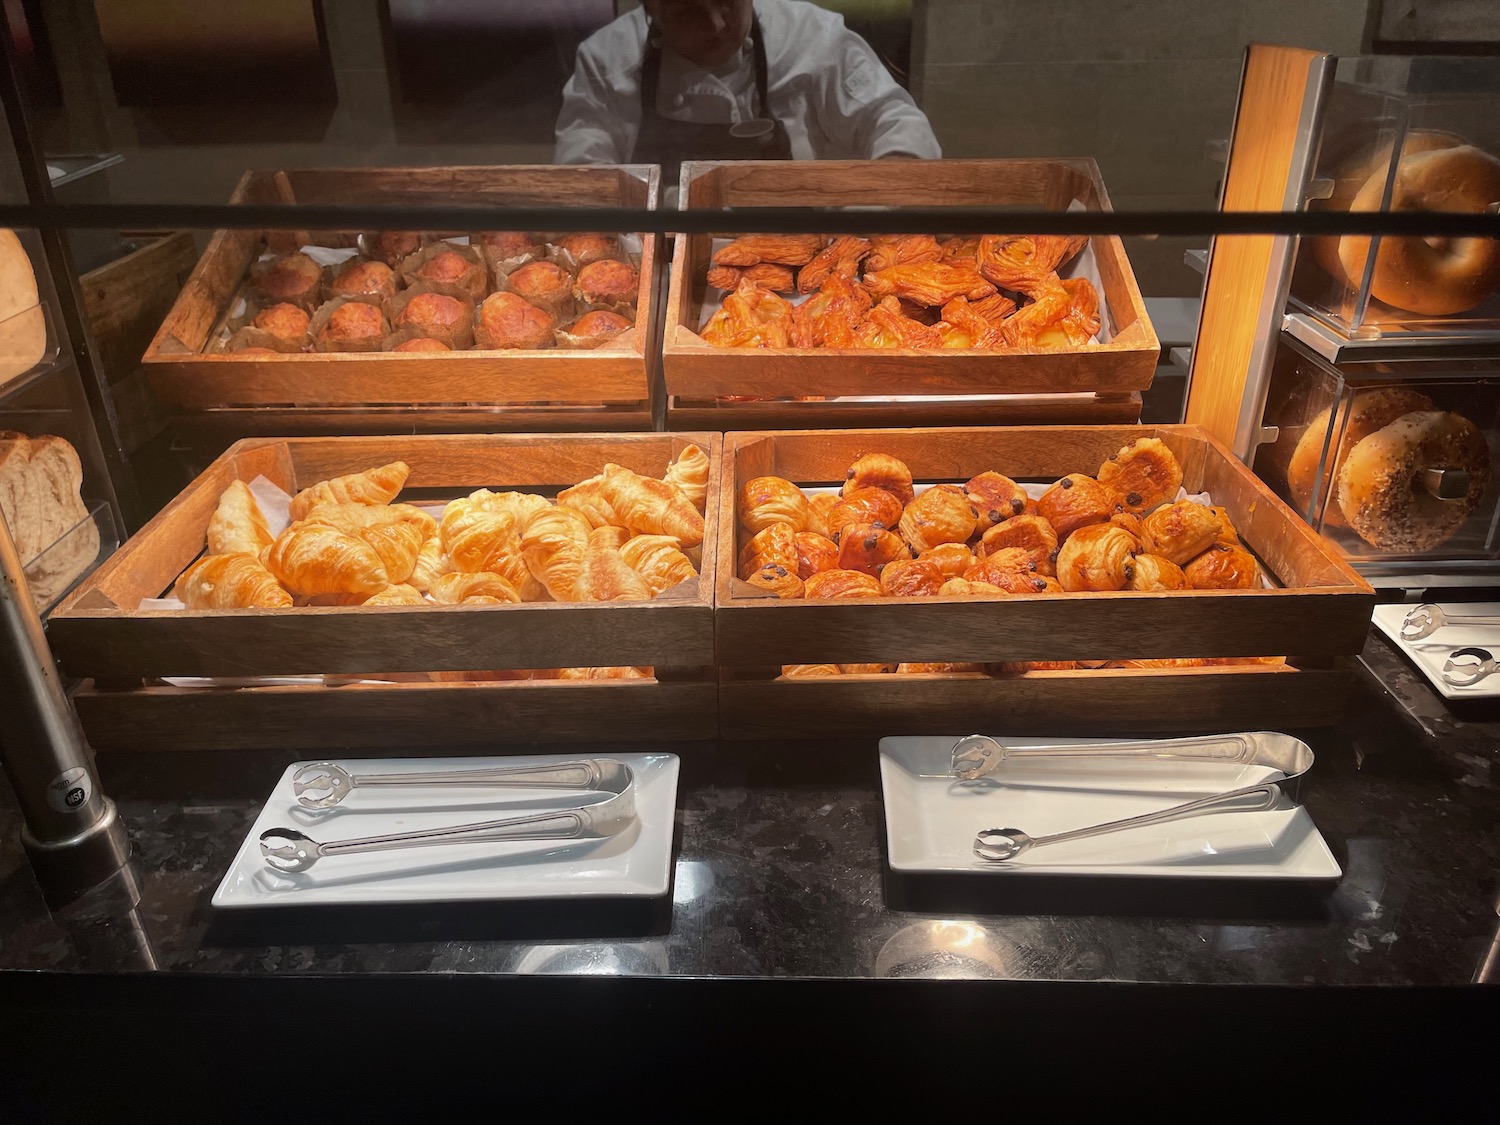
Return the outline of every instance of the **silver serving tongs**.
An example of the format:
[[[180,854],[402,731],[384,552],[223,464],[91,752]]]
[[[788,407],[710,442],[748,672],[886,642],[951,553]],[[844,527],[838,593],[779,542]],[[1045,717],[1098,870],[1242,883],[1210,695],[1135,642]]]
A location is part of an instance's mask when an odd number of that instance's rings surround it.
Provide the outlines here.
[[[601,839],[618,835],[633,823],[636,815],[633,773],[625,764],[613,759],[590,759],[554,764],[476,770],[396,774],[354,775],[327,762],[302,767],[292,778],[299,802],[311,808],[326,808],[338,803],[354,788],[384,786],[463,787],[495,787],[594,791],[613,794],[598,803],[495,820],[419,831],[321,843],[295,829],[279,827],[266,830],[259,838],[261,853],[269,866],[283,872],[303,872],[327,856],[463,843],[534,840]],[[327,790],[321,797],[307,794]]]
[[[1462,687],[1472,686],[1500,670],[1500,663],[1488,649],[1470,646],[1453,650],[1445,660],[1441,670],[1441,677],[1449,686]]]
[[[1423,604],[1415,607],[1405,617],[1399,630],[1400,639],[1410,642],[1428,637],[1444,628],[1453,626],[1482,627],[1500,626],[1500,616],[1446,612],[1435,604]]]
[[[992,862],[1005,862],[1036,846],[1101,835],[1232,807],[1248,810],[1268,809],[1278,798],[1281,784],[1303,775],[1315,761],[1311,749],[1302,741],[1281,733],[1264,731],[1174,739],[1029,748],[1011,748],[988,736],[970,735],[954,744],[952,755],[953,777],[970,782],[993,772],[1004,760],[1046,758],[1115,758],[1192,761],[1265,766],[1280,772],[1280,776],[1152,813],[1035,838],[1016,828],[989,828],[977,834],[973,851],[977,858]]]

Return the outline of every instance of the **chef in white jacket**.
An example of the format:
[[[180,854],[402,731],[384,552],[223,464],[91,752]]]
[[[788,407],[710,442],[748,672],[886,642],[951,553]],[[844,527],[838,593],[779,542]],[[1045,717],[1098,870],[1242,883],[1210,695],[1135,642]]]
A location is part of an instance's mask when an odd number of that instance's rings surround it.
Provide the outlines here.
[[[861,37],[847,29],[841,16],[800,0],[646,0],[643,6],[615,20],[581,44],[557,123],[556,163],[658,163],[674,182],[681,161],[691,159],[813,159],[940,158],[941,151],[928,120]]]

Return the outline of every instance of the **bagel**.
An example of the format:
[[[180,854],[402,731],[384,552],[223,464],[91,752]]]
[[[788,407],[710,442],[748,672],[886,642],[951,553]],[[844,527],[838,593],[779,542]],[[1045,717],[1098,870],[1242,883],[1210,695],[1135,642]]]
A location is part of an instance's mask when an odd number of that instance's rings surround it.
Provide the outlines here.
[[[1484,238],[1433,239],[1416,237],[1394,238],[1381,238],[1370,283],[1370,295],[1387,305],[1421,315],[1440,316],[1466,311],[1481,303],[1500,283],[1500,239]],[[1404,155],[1398,164],[1391,186],[1389,210],[1482,213],[1500,199],[1500,161],[1471,144]],[[1365,236],[1347,236],[1339,240],[1339,258],[1347,277],[1358,280],[1363,277],[1372,239]],[[1383,172],[1374,173],[1351,202],[1350,211],[1377,211],[1381,209],[1387,179]]]
[[[1322,499],[1324,503],[1323,519],[1325,525],[1343,527],[1346,523],[1336,503],[1327,503],[1327,497],[1351,449],[1360,441],[1408,413],[1433,410],[1433,404],[1425,395],[1407,388],[1396,387],[1362,392],[1354,397],[1338,448],[1330,466]],[[1314,417],[1294,449],[1286,471],[1288,490],[1298,512],[1305,515],[1315,486],[1333,406]]]
[[[1405,415],[1353,446],[1337,478],[1337,500],[1351,528],[1370,545],[1382,551],[1408,553],[1430,550],[1450,538],[1477,507],[1489,482],[1491,455],[1483,435],[1473,423],[1459,415],[1440,411],[1420,411]],[[1429,494],[1419,476],[1427,468],[1465,469],[1471,474],[1468,493],[1461,499],[1441,500]]]

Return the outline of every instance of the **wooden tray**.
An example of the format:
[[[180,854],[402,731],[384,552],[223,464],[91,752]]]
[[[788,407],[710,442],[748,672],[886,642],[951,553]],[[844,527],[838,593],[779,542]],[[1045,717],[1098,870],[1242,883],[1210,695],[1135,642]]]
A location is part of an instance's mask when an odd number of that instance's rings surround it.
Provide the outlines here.
[[[866,428],[900,422],[905,425],[938,426],[1070,424],[1131,424],[1139,421],[1143,400],[1139,391],[1122,394],[1090,394],[1034,396],[987,396],[983,398],[932,398],[878,401],[842,399],[819,402],[776,400],[738,402],[696,402],[671,396],[667,402],[667,428],[671,430],[734,430]]]
[[[1218,442],[1197,426],[1106,426],[726,434],[720,486],[716,635],[721,667],[721,731],[731,738],[918,731],[973,726],[981,719],[1053,734],[1267,723],[1304,725],[1338,720],[1346,674],[1327,666],[1362,647],[1374,602],[1373,590]],[[1148,434],[1166,440],[1181,461],[1188,491],[1207,491],[1229,511],[1243,540],[1282,585],[1274,590],[1088,593],[1008,598],[884,598],[843,601],[782,601],[757,595],[736,577],[735,491],[751,477],[772,473],[805,485],[837,484],[859,452],[880,450],[904,459],[920,482],[958,481],[992,468],[1022,480],[1050,481],[1071,471],[1091,472],[1119,447]],[[1007,676],[872,676],[778,680],[780,666],[788,663],[973,662],[1263,656],[1287,655],[1290,665],[1151,670],[1036,672]]]
[[[1115,326],[1110,342],[1079,349],[1001,349],[986,351],[714,348],[697,333],[713,236],[677,234],[671,267],[663,336],[663,361],[667,393],[686,402],[705,403],[721,396],[791,397],[814,394],[827,396],[1104,393],[1117,395],[1148,388],[1161,352],[1121,242],[1114,235],[1091,238],[1103,285],[1101,303]],[[1027,207],[1065,210],[1075,199],[1091,209],[1108,210],[1112,207],[1093,159],[917,161],[899,164],[851,161],[785,162],[690,162],[683,164],[681,207],[694,209],[805,206]],[[726,216],[724,234],[734,234],[734,217]],[[890,417],[901,418],[901,404],[891,405]]]
[[[622,405],[650,414],[651,376],[658,350],[655,274],[659,255],[659,236],[644,235],[636,327],[595,350],[511,350],[412,355],[404,353],[304,353],[269,356],[202,353],[205,345],[235,298],[261,245],[261,232],[250,230],[217,231],[143,359],[152,387],[165,400],[186,413],[245,407],[306,409],[400,405],[456,407]],[[656,207],[660,169],[655,166],[576,167],[500,166],[370,169],[327,169],[245,173],[231,199],[231,203],[458,203],[503,206]]]
[[[707,737],[714,733],[712,550],[706,550],[699,582],[648,602],[587,604],[537,603],[482,607],[293,608],[284,610],[138,611],[140,599],[161,595],[202,550],[206,525],[226,485],[261,474],[291,492],[332,476],[401,458],[413,469],[403,496],[452,496],[483,486],[551,490],[577,483],[609,461],[657,477],[689,442],[700,445],[718,465],[722,439],[713,434],[246,439],[231,448],[82,585],[54,614],[48,638],[67,673],[96,681],[79,691],[78,706],[91,741],[99,749],[171,745],[187,747],[289,745],[447,745],[563,739],[591,732],[612,737]],[[624,665],[655,666],[655,681],[396,683],[326,687],[174,688],[140,683],[162,677],[243,677]],[[712,544],[718,515],[712,491],[705,530]]]

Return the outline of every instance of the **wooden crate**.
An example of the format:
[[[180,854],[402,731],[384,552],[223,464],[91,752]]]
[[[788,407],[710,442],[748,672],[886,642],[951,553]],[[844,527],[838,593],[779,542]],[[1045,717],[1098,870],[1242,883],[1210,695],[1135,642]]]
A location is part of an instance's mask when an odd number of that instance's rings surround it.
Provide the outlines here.
[[[720,485],[716,636],[721,668],[721,733],[728,737],[821,737],[841,733],[913,733],[980,728],[1055,734],[1323,723],[1337,721],[1349,682],[1337,659],[1361,651],[1374,601],[1373,590],[1212,436],[1191,425],[738,433],[726,435]],[[1281,585],[1273,590],[1087,593],[1005,598],[886,598],[839,601],[780,601],[762,596],[734,575],[740,537],[734,516],[736,490],[748,479],[769,473],[808,486],[836,484],[861,451],[885,451],[907,462],[919,482],[959,482],[990,468],[1019,479],[1049,482],[1071,471],[1091,472],[1121,446],[1147,435],[1161,437],[1177,454],[1190,491],[1207,491],[1230,512],[1241,538]],[[1013,675],[883,675],[777,680],[781,665],[793,663],[998,662],[1287,656],[1288,666],[1251,665],[1181,669],[1031,672]]]
[[[787,398],[803,395],[840,396],[1018,394],[1030,395],[1101,394],[1119,398],[1149,387],[1159,359],[1159,345],[1119,238],[1095,235],[1091,241],[1104,286],[1099,298],[1116,330],[1110,342],[1079,349],[998,349],[986,351],[714,348],[695,331],[704,302],[712,235],[676,235],[663,332],[663,367],[670,409],[692,409],[696,418],[721,395]],[[698,209],[797,206],[1017,207],[1065,210],[1074,200],[1093,210],[1111,209],[1096,163],[1092,159],[920,161],[895,165],[855,161],[785,162],[689,162],[683,165],[681,207]],[[1076,399],[1050,402],[1046,420],[1094,421]],[[784,402],[773,404],[781,412],[804,411],[805,425],[820,425],[829,404]],[[885,418],[906,422],[908,403],[892,403]],[[735,233],[733,216],[726,216],[724,234]],[[728,412],[764,404],[726,404]]]
[[[53,616],[48,639],[67,673],[94,681],[80,689],[76,702],[90,740],[98,749],[320,746],[486,745],[593,737],[689,738],[713,735],[716,693],[713,675],[713,551],[706,549],[700,581],[647,602],[583,604],[541,603],[480,607],[293,608],[284,610],[138,611],[140,599],[159,596],[202,551],[207,523],[228,483],[261,475],[288,490],[399,458],[413,469],[402,497],[446,498],[486,486],[549,492],[587,478],[608,462],[660,477],[674,454],[693,441],[718,463],[722,440],[714,434],[573,435],[246,439],[231,448],[82,585]],[[181,688],[141,683],[163,677],[243,677],[651,664],[658,670],[655,680],[600,682],[541,681]],[[711,501],[707,515],[708,543],[716,533],[717,508]]]
[[[1099,424],[1131,424],[1140,420],[1142,397],[1139,391],[1116,395],[1100,394],[1016,396],[988,396],[982,399],[933,397],[921,400],[881,401],[838,399],[822,402],[801,402],[778,400],[739,402],[695,402],[675,397],[668,398],[666,415],[668,430],[737,430],[866,428],[900,422],[905,425],[937,427],[974,425]]]
[[[644,235],[636,327],[595,350],[481,350],[450,353],[302,353],[283,355],[204,354],[203,349],[235,298],[261,246],[261,232],[250,230],[217,231],[143,359],[154,390],[177,409],[192,414],[227,411],[246,423],[252,411],[265,411],[258,432],[302,410],[319,414],[324,425],[346,413],[355,424],[373,407],[414,407],[416,415],[482,414],[469,429],[535,429],[538,416],[565,415],[572,427],[591,426],[591,417],[578,418],[580,406],[633,414],[628,424],[649,429],[652,375],[657,357],[655,278],[659,256],[659,236]],[[366,169],[327,169],[246,173],[231,198],[232,203],[457,203],[501,206],[656,207],[659,173],[657,166],[572,167],[498,166]]]

